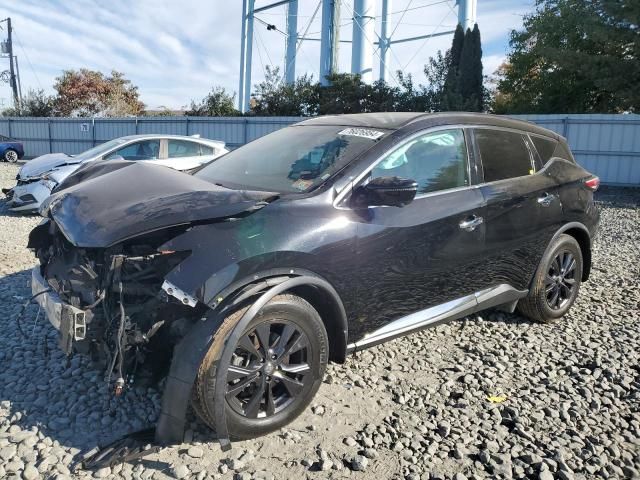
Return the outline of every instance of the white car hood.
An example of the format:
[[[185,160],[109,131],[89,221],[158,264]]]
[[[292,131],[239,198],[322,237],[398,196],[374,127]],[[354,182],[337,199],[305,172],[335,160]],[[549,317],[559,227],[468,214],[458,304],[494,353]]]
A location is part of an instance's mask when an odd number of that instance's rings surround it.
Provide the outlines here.
[[[81,160],[63,153],[53,153],[40,156],[29,161],[19,170],[19,178],[26,179],[40,176],[56,167],[69,164],[79,164]]]
[[[71,174],[79,168],[81,164],[79,163],[69,165],[65,165],[57,168],[48,174],[48,178],[54,181],[59,184]]]

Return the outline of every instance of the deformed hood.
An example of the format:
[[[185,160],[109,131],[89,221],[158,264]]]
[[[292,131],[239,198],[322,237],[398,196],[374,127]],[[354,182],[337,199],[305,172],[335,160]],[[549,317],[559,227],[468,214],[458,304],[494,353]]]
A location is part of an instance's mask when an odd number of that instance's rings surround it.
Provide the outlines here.
[[[40,156],[26,162],[20,170],[19,173],[20,178],[25,179],[39,176],[55,168],[63,165],[80,163],[80,160],[63,153],[53,153]]]
[[[44,204],[42,213],[48,212],[69,241],[78,247],[103,248],[138,235],[163,228],[198,221],[228,217],[252,210],[278,194],[272,192],[244,191],[227,189],[178,171],[161,166],[138,163],[79,183],[52,195]]]

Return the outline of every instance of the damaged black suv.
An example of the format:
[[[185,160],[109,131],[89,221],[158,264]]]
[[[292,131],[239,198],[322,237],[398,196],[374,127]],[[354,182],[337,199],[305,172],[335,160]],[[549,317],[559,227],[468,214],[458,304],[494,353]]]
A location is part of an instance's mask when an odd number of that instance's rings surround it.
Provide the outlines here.
[[[543,323],[563,316],[575,301],[581,282],[587,280],[591,265],[591,247],[599,217],[592,198],[599,179],[577,165],[563,137],[526,122],[486,115],[393,113],[333,116],[311,119],[267,135],[223,156],[191,176],[165,167],[126,162],[97,162],[78,171],[48,199],[40,213],[46,218],[30,235],[29,244],[41,262],[32,274],[32,292],[60,333],[60,344],[67,354],[86,353],[102,365],[118,394],[132,382],[153,376],[166,378],[161,414],[155,432],[157,442],[182,442],[185,416],[189,404],[222,441],[258,436],[282,427],[303,411],[319,388],[328,361],[343,362],[348,354],[447,320],[459,318],[493,306],[520,313]]]

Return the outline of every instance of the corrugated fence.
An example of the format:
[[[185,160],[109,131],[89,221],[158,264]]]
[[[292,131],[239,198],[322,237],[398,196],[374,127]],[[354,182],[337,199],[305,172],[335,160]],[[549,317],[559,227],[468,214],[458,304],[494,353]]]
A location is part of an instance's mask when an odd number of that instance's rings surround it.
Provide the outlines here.
[[[140,117],[136,118],[98,118],[94,119],[78,118],[0,118],[0,134],[23,141],[27,158],[53,152],[78,153],[100,143],[119,136],[150,133],[161,133],[185,135],[199,134],[203,137],[225,141],[229,147],[234,148],[266,134],[301,120],[299,117]],[[579,163],[600,177],[603,183],[611,185],[640,185],[640,115],[617,115],[594,114],[590,115],[521,115],[515,117],[534,122],[566,137]]]

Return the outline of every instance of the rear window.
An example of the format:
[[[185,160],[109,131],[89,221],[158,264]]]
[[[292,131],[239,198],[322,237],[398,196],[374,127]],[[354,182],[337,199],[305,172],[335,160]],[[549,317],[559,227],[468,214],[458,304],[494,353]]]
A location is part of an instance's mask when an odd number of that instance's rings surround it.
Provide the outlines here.
[[[554,155],[554,151],[556,150],[557,141],[547,138],[531,135],[531,139],[541,160],[544,166]]]
[[[484,174],[484,181],[489,182],[529,175],[534,173],[529,150],[525,142],[524,134],[509,131],[485,129],[476,129],[474,133],[477,145],[480,152]]]

